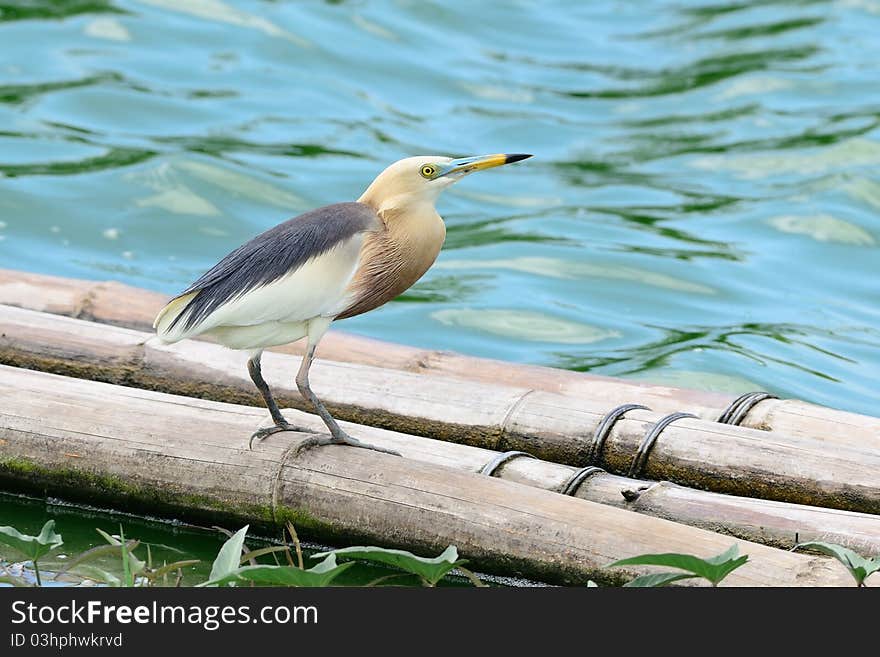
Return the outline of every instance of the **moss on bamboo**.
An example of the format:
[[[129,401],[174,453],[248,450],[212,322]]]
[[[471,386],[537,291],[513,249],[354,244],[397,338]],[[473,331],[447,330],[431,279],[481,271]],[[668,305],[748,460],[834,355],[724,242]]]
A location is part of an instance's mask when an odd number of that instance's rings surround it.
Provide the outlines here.
[[[90,505],[101,504],[156,516],[176,517],[198,523],[236,525],[246,521],[255,529],[271,532],[291,522],[303,539],[341,545],[372,544],[417,551],[433,552],[447,547],[429,537],[411,537],[391,532],[380,540],[368,530],[352,531],[317,518],[304,509],[283,505],[275,509],[268,505],[246,504],[164,487],[160,488],[149,486],[112,474],[102,474],[66,467],[51,468],[21,457],[0,458],[0,487],[7,491],[28,493],[42,497],[51,495]],[[484,572],[508,576],[522,576],[558,584],[583,585],[590,579],[609,585],[620,585],[628,579],[626,572],[604,570],[600,567],[585,572],[583,567],[567,568],[561,555],[558,564],[542,566],[534,561],[484,552],[479,546],[460,546]]]
[[[271,531],[283,526],[290,520],[306,540],[326,541],[331,540],[349,542],[367,537],[353,535],[330,523],[325,522],[311,515],[304,509],[285,506],[273,509],[271,505],[247,504],[237,500],[228,500],[164,486],[160,487],[150,486],[112,474],[101,474],[68,467],[52,468],[21,457],[0,458],[0,488],[10,492],[28,493],[43,497],[51,495],[90,505],[104,504],[111,508],[122,508],[151,515],[164,515],[177,517],[194,522],[241,524],[242,520],[257,528]]]

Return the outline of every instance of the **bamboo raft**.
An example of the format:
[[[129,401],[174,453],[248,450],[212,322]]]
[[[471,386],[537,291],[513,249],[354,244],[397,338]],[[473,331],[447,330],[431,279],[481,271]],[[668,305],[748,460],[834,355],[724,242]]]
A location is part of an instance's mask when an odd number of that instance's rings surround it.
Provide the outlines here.
[[[432,463],[336,446],[308,451],[293,460],[290,456],[297,442],[310,434],[284,431],[248,450],[248,436],[266,418],[262,410],[0,366],[0,396],[4,401],[0,417],[0,483],[98,503],[124,504],[128,508],[261,523],[271,525],[290,520],[306,535],[329,541],[359,541],[435,552],[451,542],[481,569],[509,574],[513,572],[551,582],[580,585],[591,579],[612,583],[647,570],[609,571],[606,564],[630,554],[671,550],[715,555],[734,542],[730,537],[662,519]],[[734,572],[724,583],[743,586],[845,585],[849,575],[825,559],[737,540],[751,562]]]
[[[313,387],[354,436],[398,450],[404,459],[332,447],[290,459],[290,447],[304,435],[285,431],[249,453],[241,444],[269,416],[247,376],[243,356],[202,340],[162,346],[145,327],[164,297],[113,283],[90,283],[0,270],[0,364],[0,408],[0,480],[5,488],[38,490],[51,494],[191,516],[224,516],[271,525],[292,517],[305,534],[324,540],[363,541],[412,549],[444,547],[449,542],[486,571],[521,574],[551,582],[618,581],[624,574],[602,568],[610,561],[641,552],[721,553],[736,537],[753,560],[730,584],[797,585],[842,584],[824,559],[776,551],[806,540],[835,541],[868,555],[880,550],[880,420],[795,401],[751,396],[734,405],[729,397],[416,349],[330,332],[312,372]],[[264,355],[264,374],[284,405],[305,409],[291,378],[300,362],[294,348]],[[303,432],[325,431],[317,417],[290,408],[284,414]],[[652,407],[615,411],[622,400]],[[132,414],[144,422],[125,431],[125,418]],[[261,479],[271,469],[271,491]],[[789,574],[772,572],[785,561]],[[669,414],[686,409],[696,418]],[[411,506],[401,491],[412,491]],[[59,377],[15,368],[57,373]]]
[[[682,485],[736,495],[870,513],[880,513],[880,440],[875,436],[849,436],[849,440],[800,438],[690,418],[667,426],[635,472],[633,466],[648,433],[664,415],[645,410],[633,410],[613,424],[599,447],[595,436],[609,410],[608,406],[547,392],[504,387],[436,376],[431,377],[362,365],[321,360],[315,363],[310,379],[336,416],[353,422],[501,451],[523,451],[550,461],[582,467],[599,466],[615,474],[671,481]],[[0,305],[0,363],[221,401],[262,405],[246,372],[245,355],[205,342],[187,340],[173,345],[162,345],[152,334]],[[291,379],[299,364],[298,357],[285,354],[265,354],[262,372],[281,402],[307,410]]]

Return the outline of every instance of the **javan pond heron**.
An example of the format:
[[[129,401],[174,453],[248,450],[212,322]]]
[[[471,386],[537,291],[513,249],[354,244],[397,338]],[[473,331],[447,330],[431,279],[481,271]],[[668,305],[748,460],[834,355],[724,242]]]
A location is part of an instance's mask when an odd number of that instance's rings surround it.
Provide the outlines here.
[[[317,344],[334,320],[356,316],[385,304],[412,286],[433,264],[445,239],[445,224],[434,207],[440,192],[470,173],[526,159],[529,154],[498,154],[457,159],[440,156],[408,157],[387,167],[355,202],[338,203],[312,210],[271,228],[230,253],[163,308],[153,323],[159,338],[168,344],[199,335],[209,336],[226,347],[249,352],[248,372],[265,401],[275,425],[255,432],[250,441],[293,428],[283,417],[260,370],[263,349],[307,338],[307,348],[296,377],[297,388],[322,419],[331,433],[303,441],[297,449],[330,444],[342,444],[396,454],[392,451],[361,442],[344,432],[309,386],[309,372]]]

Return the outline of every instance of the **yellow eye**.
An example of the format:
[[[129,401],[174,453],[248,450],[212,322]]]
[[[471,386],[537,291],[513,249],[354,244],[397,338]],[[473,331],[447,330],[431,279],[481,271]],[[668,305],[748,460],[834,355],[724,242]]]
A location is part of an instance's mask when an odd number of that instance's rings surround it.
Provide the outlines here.
[[[436,171],[435,167],[430,165],[426,165],[421,168],[421,175],[425,178],[429,178],[434,175]]]

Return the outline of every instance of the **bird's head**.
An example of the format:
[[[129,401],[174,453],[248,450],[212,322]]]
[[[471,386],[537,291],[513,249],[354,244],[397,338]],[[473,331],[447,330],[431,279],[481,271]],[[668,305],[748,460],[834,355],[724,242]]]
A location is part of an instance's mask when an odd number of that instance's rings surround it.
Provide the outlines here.
[[[402,159],[388,166],[371,184],[358,201],[372,206],[378,211],[387,209],[428,204],[432,207],[442,191],[468,174],[529,158],[530,154],[495,154],[454,159],[442,156],[418,156]]]

